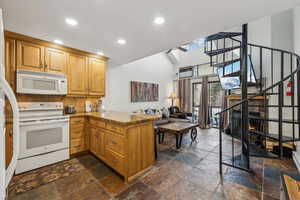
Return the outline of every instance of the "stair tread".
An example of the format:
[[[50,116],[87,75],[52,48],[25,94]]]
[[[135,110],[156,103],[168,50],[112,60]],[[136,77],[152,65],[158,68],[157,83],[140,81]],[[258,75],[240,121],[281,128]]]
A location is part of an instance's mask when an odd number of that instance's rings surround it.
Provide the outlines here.
[[[240,61],[240,58],[236,59],[235,59],[228,61],[226,61],[222,63],[218,63],[211,65],[214,67],[220,68],[225,66],[228,65],[229,65],[236,62]]]
[[[206,40],[206,41],[210,41],[214,40],[227,38],[232,37],[234,37],[242,35],[242,33],[240,32],[220,32],[215,34],[214,34],[207,37]]]
[[[241,47],[239,46],[233,46],[235,47],[231,47],[219,49],[208,51],[205,52],[206,54],[210,56],[214,56],[220,54],[225,53],[229,51],[236,50],[234,49],[238,49]]]
[[[279,141],[279,135],[277,134],[270,133],[266,133],[254,130],[249,130],[250,135],[251,134],[254,134],[269,138],[270,139],[274,140]],[[295,138],[293,141],[293,138],[288,136],[282,136],[282,142],[300,141],[300,138]]]
[[[258,146],[254,145],[250,145],[250,156],[257,157],[272,158],[277,158],[279,157],[275,154],[266,150],[265,148],[262,148]]]
[[[279,122],[279,119],[273,118],[266,118],[266,119],[258,117],[252,116],[247,117],[250,119],[254,119],[266,121]],[[283,119],[282,122],[285,123],[293,123],[298,124],[300,123],[296,120],[293,121],[292,119]]]

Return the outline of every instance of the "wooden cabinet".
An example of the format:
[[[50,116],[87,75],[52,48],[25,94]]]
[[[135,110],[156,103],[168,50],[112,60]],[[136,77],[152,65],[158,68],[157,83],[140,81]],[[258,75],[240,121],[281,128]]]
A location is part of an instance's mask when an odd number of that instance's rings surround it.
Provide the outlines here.
[[[95,127],[91,127],[90,135],[91,133],[90,142],[90,151],[97,156],[101,158],[104,158],[105,145],[104,140],[105,135],[104,131],[100,129]]]
[[[155,136],[153,127],[153,123],[151,121],[143,123],[132,125],[121,125],[116,123],[104,121],[100,119],[90,117],[89,121],[90,127],[90,151],[96,156],[105,162],[119,173],[124,176],[126,181],[130,180],[143,171],[149,168],[153,165],[154,161],[154,138]]]
[[[88,92],[89,90],[89,95],[98,96],[104,96],[105,94],[105,62],[99,59],[93,58],[89,58],[89,67],[88,69],[89,73],[88,77],[89,81],[89,87]]]
[[[85,151],[87,150],[87,135],[85,129],[85,118],[81,117],[75,117],[70,119],[70,154],[73,154]]]
[[[84,56],[79,55],[75,54],[70,54],[69,56],[68,69],[68,94],[73,95],[85,95],[88,93],[87,89],[87,58]]]
[[[38,71],[42,71],[56,73],[65,74],[67,66],[68,56],[68,54],[64,51],[53,48],[45,47],[44,46],[33,43],[21,41],[17,41],[17,69],[24,69]]]
[[[44,71],[44,50],[45,52],[44,46],[32,43],[21,41],[17,41],[17,69],[23,69],[39,71]]]
[[[19,69],[62,74],[66,74],[68,81],[68,95],[80,97],[100,97],[105,96],[105,82],[106,64],[107,58],[99,56],[86,52],[59,45],[11,32],[5,30],[5,46],[6,78],[14,90],[16,87],[16,70]]]
[[[67,65],[67,53],[63,51],[57,49],[51,48],[46,48],[45,51],[45,63],[44,67],[46,72],[62,73],[63,74],[65,73]]]
[[[8,38],[5,41],[5,75],[6,79],[9,83],[12,88],[15,89],[15,61],[16,55],[15,57],[16,42],[14,39]]]
[[[6,166],[7,168],[10,163],[12,158],[13,150],[13,130],[12,123],[6,123],[6,130],[5,134],[6,138],[5,142],[6,152]]]

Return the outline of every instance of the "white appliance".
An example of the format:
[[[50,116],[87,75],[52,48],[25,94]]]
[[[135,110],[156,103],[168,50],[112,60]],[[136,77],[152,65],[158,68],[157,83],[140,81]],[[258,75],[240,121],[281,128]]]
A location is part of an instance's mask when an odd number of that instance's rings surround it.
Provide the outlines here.
[[[13,91],[8,83],[5,79],[5,68],[4,64],[5,62],[4,37],[4,29],[2,15],[2,9],[0,9],[0,200],[6,199],[6,189],[15,171],[19,154],[19,111],[17,103],[16,98]],[[5,102],[5,96],[6,96],[12,108],[13,114],[13,154],[12,159],[7,169],[5,169],[5,114],[4,110]]]
[[[91,101],[85,101],[85,111],[88,112],[92,112],[93,105]]]
[[[69,117],[63,115],[63,102],[19,102],[20,116],[20,153],[16,170],[16,174],[22,173],[34,169],[65,160],[69,158]]]
[[[42,72],[33,71],[29,70],[17,70],[17,93],[32,94],[37,94],[58,95],[66,95],[67,93],[67,79],[65,75],[52,73]]]

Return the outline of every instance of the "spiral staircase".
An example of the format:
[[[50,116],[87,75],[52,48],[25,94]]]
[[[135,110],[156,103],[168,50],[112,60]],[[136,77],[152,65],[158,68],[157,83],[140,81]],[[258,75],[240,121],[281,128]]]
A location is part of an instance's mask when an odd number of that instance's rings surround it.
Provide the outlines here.
[[[300,141],[300,128],[299,124],[300,114],[299,106],[300,100],[300,87],[299,83],[300,77],[300,58],[297,54],[283,50],[248,43],[248,25],[244,24],[242,28],[242,32],[221,32],[207,37],[205,41],[205,48],[204,52],[210,57],[210,62],[211,66],[223,72],[223,77],[240,77],[240,88],[234,90],[239,92],[241,97],[239,102],[226,108],[217,114],[220,120],[219,137],[220,173],[222,173],[222,165],[225,165],[248,171],[251,170],[251,157],[276,158],[283,158],[284,152],[284,147],[287,143],[295,150],[295,142]],[[239,127],[240,134],[231,133],[231,143],[227,140],[223,140],[226,127],[223,121],[225,115],[229,117],[229,126],[232,126],[234,119],[232,112],[235,110],[240,110]],[[249,71],[247,68],[249,64],[248,60],[249,56],[254,62],[254,69],[256,76],[256,81],[249,83]],[[249,128],[249,120],[258,120],[262,122],[264,126],[263,130],[254,130]],[[248,113],[254,108],[260,108],[265,110],[265,115],[259,118]],[[260,105],[254,104],[249,102],[258,97],[263,98],[265,103]],[[232,65],[240,60],[240,66],[239,70],[228,70],[228,66]],[[277,152],[266,147],[269,142],[277,145]],[[258,145],[253,142],[253,138],[262,142]],[[231,156],[228,156],[228,149],[231,145]],[[228,96],[234,91],[226,90]],[[226,154],[224,157],[224,146],[226,149]],[[287,97],[287,90],[290,90]],[[288,84],[290,88],[286,88]],[[226,65],[227,71],[225,69]]]

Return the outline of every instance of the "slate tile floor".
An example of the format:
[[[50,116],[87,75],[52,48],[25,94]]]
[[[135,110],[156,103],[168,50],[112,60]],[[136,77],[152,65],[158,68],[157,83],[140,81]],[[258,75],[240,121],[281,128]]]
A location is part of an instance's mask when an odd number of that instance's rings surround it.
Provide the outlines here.
[[[223,171],[223,177],[219,176],[218,154],[219,150],[218,141],[218,129],[209,129],[198,131],[197,143],[190,145],[190,136],[184,136],[183,143],[181,150],[175,150],[175,140],[173,135],[166,135],[164,144],[159,145],[159,150],[158,159],[154,167],[149,171],[129,184],[123,182],[121,177],[99,160],[91,155],[85,155],[66,161],[19,175],[14,177],[9,188],[9,199],[14,200],[104,200],[110,199],[115,200],[182,200],[218,200],[222,199],[235,200],[253,200],[257,199],[270,200],[274,200],[279,199],[279,190],[280,184],[279,175],[281,170],[297,173],[292,160],[277,160],[257,158],[252,158],[252,166],[253,172],[249,173],[224,166]],[[229,156],[231,149],[229,137],[224,136],[224,154]]]

